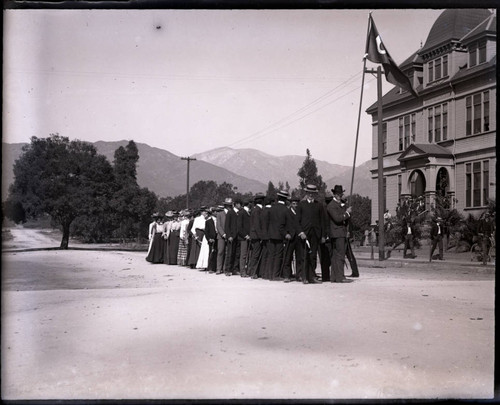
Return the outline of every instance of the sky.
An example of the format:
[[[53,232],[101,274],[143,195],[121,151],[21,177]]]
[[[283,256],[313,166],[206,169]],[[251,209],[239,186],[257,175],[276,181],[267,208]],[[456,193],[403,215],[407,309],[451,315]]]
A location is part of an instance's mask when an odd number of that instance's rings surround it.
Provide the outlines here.
[[[424,44],[430,29],[442,10],[427,9],[243,10],[33,10],[4,10],[3,125],[3,143],[29,142],[32,136],[43,138],[53,133],[90,142],[131,140],[164,149],[183,157],[221,147],[256,149],[275,156],[305,155],[308,148],[314,159],[345,165],[353,164],[361,90],[363,59],[370,10],[386,48],[397,63],[401,63]],[[365,80],[356,165],[372,158],[372,136],[371,117],[364,111],[376,101],[376,77],[367,73]],[[394,87],[383,79],[383,93]],[[378,66],[367,61],[367,68]]]

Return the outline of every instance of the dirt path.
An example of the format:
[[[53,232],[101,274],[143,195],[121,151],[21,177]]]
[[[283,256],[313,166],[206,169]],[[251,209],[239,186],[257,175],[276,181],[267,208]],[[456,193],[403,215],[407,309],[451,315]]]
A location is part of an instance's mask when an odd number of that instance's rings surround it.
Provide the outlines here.
[[[81,251],[39,251],[3,254],[2,285],[2,399],[69,399],[282,398],[296,399],[313,398],[491,398],[493,393],[494,325],[494,275],[443,270],[438,279],[433,271],[363,268],[361,278],[350,284],[302,285],[212,275],[176,266],[152,265],[144,261],[144,253]]]

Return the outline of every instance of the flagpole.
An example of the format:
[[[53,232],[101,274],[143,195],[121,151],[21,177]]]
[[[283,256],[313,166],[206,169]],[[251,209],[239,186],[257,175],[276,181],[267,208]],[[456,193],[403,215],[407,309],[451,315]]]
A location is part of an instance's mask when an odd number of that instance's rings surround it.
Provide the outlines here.
[[[352,196],[355,172],[358,142],[360,125],[360,121],[363,97],[365,76],[366,64],[366,54],[363,58],[363,66],[362,79],[360,99],[359,105],[357,125],[354,156],[353,167],[351,181],[350,192],[349,196]],[[370,25],[370,17],[371,13],[370,11],[368,19],[367,31],[365,49],[365,54],[367,49],[368,45]]]
[[[383,193],[384,193],[383,186],[383,117],[382,90],[381,65],[377,66],[377,118],[378,140],[378,149],[377,153],[378,157],[378,197],[379,241],[379,261],[383,261],[385,259],[384,248],[385,243],[384,226],[384,211],[385,207],[383,205],[384,198]]]

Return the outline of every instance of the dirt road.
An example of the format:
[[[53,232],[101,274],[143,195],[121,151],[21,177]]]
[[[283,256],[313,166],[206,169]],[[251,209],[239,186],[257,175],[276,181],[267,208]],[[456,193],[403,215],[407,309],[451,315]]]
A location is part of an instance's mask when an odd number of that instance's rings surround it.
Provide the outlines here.
[[[474,273],[469,269],[390,269],[362,268],[362,277],[349,284],[306,285],[211,275],[181,267],[149,264],[144,259],[144,253],[67,250],[4,253],[2,273],[2,399],[72,399],[283,398],[295,399],[384,398],[489,398],[493,397],[494,321],[494,274]]]

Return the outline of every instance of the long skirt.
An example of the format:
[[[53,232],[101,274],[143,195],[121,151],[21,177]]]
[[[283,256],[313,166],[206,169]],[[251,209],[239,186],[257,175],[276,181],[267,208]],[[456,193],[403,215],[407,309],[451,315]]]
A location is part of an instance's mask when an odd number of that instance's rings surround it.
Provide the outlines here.
[[[177,260],[179,244],[179,239],[180,231],[178,230],[174,230],[176,231],[171,231],[169,237],[168,242],[169,240],[168,251],[168,264],[175,265],[177,265]]]
[[[163,261],[164,245],[164,241],[161,233],[156,233],[153,237],[153,238],[149,252],[146,258],[147,261],[153,263],[162,263]]]
[[[210,251],[208,242],[206,238],[204,236],[201,246],[200,251],[196,265],[196,268],[201,269],[206,269],[208,266],[209,257],[209,253]]]
[[[185,266],[186,265],[187,257],[187,241],[180,239],[179,242],[179,246],[177,258],[177,264],[181,266]]]

